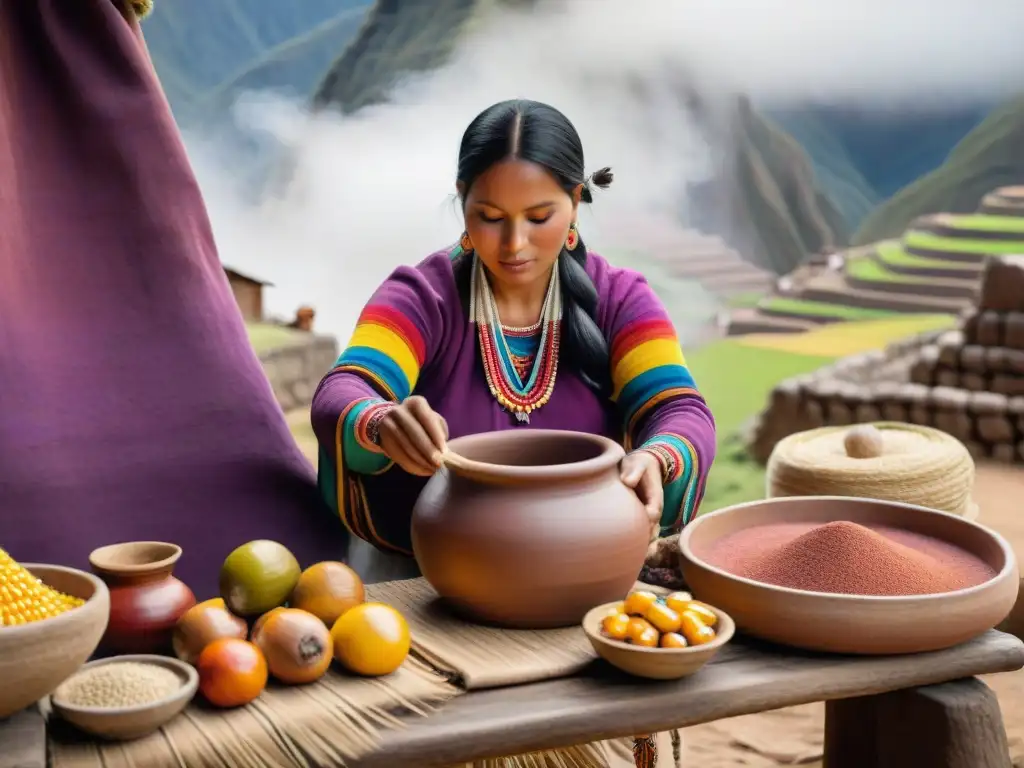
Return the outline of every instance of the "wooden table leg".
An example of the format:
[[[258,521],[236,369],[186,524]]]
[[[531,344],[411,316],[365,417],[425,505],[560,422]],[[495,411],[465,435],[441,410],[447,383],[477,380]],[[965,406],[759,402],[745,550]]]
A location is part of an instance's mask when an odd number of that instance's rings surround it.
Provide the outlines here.
[[[1012,768],[1004,725],[996,696],[988,686],[975,677],[946,683],[874,696],[826,702],[824,768],[907,768]]]

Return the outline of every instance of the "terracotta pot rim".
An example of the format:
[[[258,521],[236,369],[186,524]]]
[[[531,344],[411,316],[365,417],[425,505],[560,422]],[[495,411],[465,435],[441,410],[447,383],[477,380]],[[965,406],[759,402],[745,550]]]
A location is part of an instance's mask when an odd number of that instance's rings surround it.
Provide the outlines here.
[[[459,453],[461,466],[450,466],[449,470],[454,474],[481,480],[492,480],[496,482],[523,481],[566,481],[593,476],[618,466],[625,454],[621,445],[604,436],[568,430],[540,429],[524,429],[519,431],[501,431],[471,434],[452,439],[448,444],[454,452]],[[538,437],[554,437],[588,444],[601,448],[601,453],[589,459],[561,464],[528,466],[497,464],[475,460],[461,453],[460,447],[464,445],[526,440]]]
[[[706,571],[742,584],[805,598],[825,598],[835,602],[854,602],[862,604],[916,604],[972,595],[987,591],[995,584],[1002,582],[1011,577],[1018,568],[1016,555],[1011,545],[1000,533],[984,525],[959,515],[907,503],[858,497],[836,496],[802,496],[798,497],[773,497],[729,506],[700,516],[684,527],[679,536],[679,545],[681,558]],[[954,591],[932,594],[891,596],[817,592],[768,584],[742,577],[712,565],[694,554],[690,546],[690,540],[702,521],[727,514],[739,509],[760,505],[791,504],[812,505],[830,501],[855,502],[873,505],[902,507],[949,518],[980,530],[987,534],[997,543],[1004,557],[1003,567],[990,579],[980,584]]]
[[[103,546],[92,551],[89,556],[89,563],[95,572],[118,575],[146,574],[170,568],[179,560],[182,554],[182,548],[178,545],[169,542],[155,541],[132,541],[112,544]],[[110,561],[111,556],[127,548],[147,545],[166,548],[168,554],[161,559],[143,563],[129,564],[123,564]]]

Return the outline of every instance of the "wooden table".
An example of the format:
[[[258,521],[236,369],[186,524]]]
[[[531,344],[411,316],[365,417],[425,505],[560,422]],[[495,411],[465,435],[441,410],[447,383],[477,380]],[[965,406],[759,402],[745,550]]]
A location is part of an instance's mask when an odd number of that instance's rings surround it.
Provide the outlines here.
[[[663,683],[631,679],[597,662],[578,677],[462,695],[428,718],[411,718],[407,728],[388,733],[378,751],[358,762],[358,768],[400,768],[404,766],[435,766],[679,728],[720,719],[817,701],[827,701],[825,768],[1010,768],[1006,737],[996,696],[974,676],[1024,668],[1024,643],[1012,636],[992,630],[976,640],[950,650],[913,656],[860,658],[805,654],[740,639],[723,649],[716,661],[688,680]],[[0,768],[46,768],[44,722],[33,709],[0,725]]]

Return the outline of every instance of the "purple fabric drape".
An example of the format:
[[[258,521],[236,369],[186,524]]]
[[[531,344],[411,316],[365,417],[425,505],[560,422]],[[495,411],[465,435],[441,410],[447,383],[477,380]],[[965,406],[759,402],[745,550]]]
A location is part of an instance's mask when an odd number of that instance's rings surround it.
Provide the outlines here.
[[[186,551],[177,573],[202,597],[214,594],[220,561],[235,546],[253,538],[274,538],[290,547],[304,564],[344,555],[343,527],[321,506],[313,471],[294,444],[247,336],[217,255],[207,214],[181,140],[134,19],[128,21],[113,0],[0,0],[0,545],[18,559],[84,566],[92,548],[117,541],[153,539],[177,542]]]

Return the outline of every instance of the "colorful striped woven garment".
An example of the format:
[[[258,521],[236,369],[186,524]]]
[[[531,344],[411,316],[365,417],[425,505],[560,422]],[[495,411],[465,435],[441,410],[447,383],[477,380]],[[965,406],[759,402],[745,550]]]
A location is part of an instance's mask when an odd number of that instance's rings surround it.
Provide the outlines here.
[[[652,435],[637,446],[640,428],[657,407],[679,398],[700,397],[695,383],[689,371],[673,325],[666,315],[659,313],[638,318],[626,323],[615,335],[611,345],[613,399],[617,404],[623,419],[627,450],[634,446],[652,452],[662,465],[665,500],[661,527],[664,534],[678,529],[691,519],[700,497],[700,476],[697,453],[692,443],[683,436],[667,431]]]

